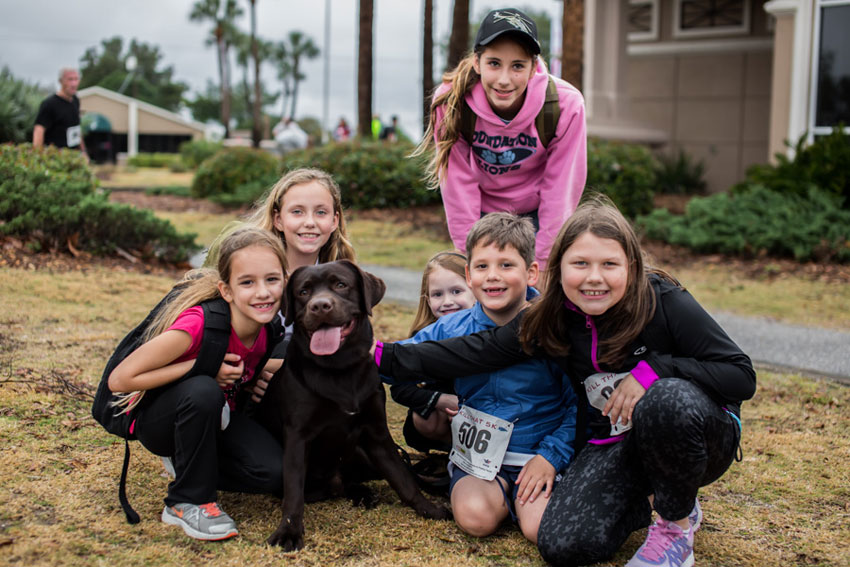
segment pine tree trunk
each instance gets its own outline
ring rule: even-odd
[[[430,112],[431,98],[434,90],[433,67],[433,0],[424,0],[424,7],[423,67],[423,132],[427,130],[430,119]]]
[[[372,54],[373,40],[372,36],[373,30],[373,0],[359,0],[359,35],[358,58],[358,134],[364,138],[371,138],[372,95],[373,65]]]
[[[453,12],[452,27],[449,43],[447,65],[446,70],[454,69],[467,52],[469,43],[469,0],[455,0]]]
[[[584,0],[563,0],[562,41],[562,51],[561,58],[562,64],[561,77],[578,89],[582,90],[584,28]]]

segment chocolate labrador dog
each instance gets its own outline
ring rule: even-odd
[[[368,490],[362,486],[357,487],[358,473],[371,467],[387,480],[403,502],[423,517],[441,519],[451,517],[447,509],[431,502],[421,494],[413,474],[405,467],[387,427],[386,395],[370,351],[373,335],[369,317],[386,290],[383,281],[346,260],[298,268],[287,282],[285,298],[287,325],[294,323],[294,329],[283,366],[271,381],[258,410],[258,417],[282,442],[284,448],[282,521],[267,542],[289,551],[303,548],[303,515],[305,501],[346,494],[354,500],[368,500]]]

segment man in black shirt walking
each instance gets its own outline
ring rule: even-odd
[[[43,101],[39,109],[33,132],[33,147],[41,147],[46,144],[59,147],[78,148],[85,154],[86,150],[83,139],[80,122],[80,102],[76,95],[80,79],[78,71],[74,69],[66,68],[61,70],[59,80],[60,90]]]

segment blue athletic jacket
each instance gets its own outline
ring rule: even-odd
[[[500,370],[457,379],[454,384],[460,403],[514,423],[514,427],[504,464],[524,462],[528,455],[540,454],[558,471],[562,471],[570,462],[574,453],[577,401],[569,380],[563,371],[554,361],[536,358],[527,360]],[[461,336],[498,327],[483,311],[479,303],[471,308],[444,316],[402,343],[417,343]],[[535,289],[529,288],[528,299],[539,294]],[[382,377],[389,383],[393,380]]]

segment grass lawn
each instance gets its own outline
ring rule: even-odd
[[[98,565],[123,566],[204,563],[232,565],[411,565],[438,566],[543,565],[535,549],[510,525],[483,541],[466,536],[450,522],[426,521],[402,506],[385,482],[371,483],[380,495],[380,505],[372,511],[354,508],[342,500],[309,505],[306,512],[307,548],[288,555],[263,543],[279,522],[279,501],[272,497],[222,493],[220,503],[238,521],[241,537],[222,544],[196,542],[158,520],[168,480],[158,459],[134,444],[127,493],[143,521],[134,527],[125,523],[116,495],[124,444],[101,429],[89,416],[92,393],[104,364],[118,340],[171,285],[171,278],[94,268],[83,271],[60,273],[0,268],[0,297],[5,299],[0,330],[0,550],[5,565]],[[846,543],[850,534],[850,389],[829,382],[815,381],[796,375],[761,371],[756,399],[744,405],[744,460],[700,494],[706,518],[695,547],[700,566],[759,565],[807,565],[840,566],[850,564]],[[412,317],[412,309],[387,303],[377,306],[375,320],[378,337],[402,338]],[[400,442],[404,409],[389,402],[389,420],[394,436]],[[610,565],[622,565],[641,542],[644,533],[635,533]]]
[[[544,566],[536,550],[510,525],[485,540],[467,537],[453,523],[423,520],[401,504],[384,481],[370,484],[380,494],[380,504],[373,510],[356,509],[343,499],[306,506],[306,549],[288,555],[263,543],[280,521],[279,500],[269,496],[221,493],[220,503],[237,521],[241,537],[220,544],[197,542],[159,521],[168,479],[159,460],[134,442],[127,494],[143,521],[134,527],[126,523],[116,496],[124,443],[104,431],[90,416],[90,405],[102,368],[119,340],[171,286],[175,278],[95,265],[71,271],[0,267],[0,549],[0,565],[49,566],[103,565],[111,567],[203,564],[267,566],[476,566]],[[743,405],[743,460],[700,495],[706,518],[695,542],[698,565],[711,567],[785,565],[850,566],[850,465],[850,388],[797,375],[759,369],[757,397]],[[850,298],[850,286],[813,280],[791,274],[780,278],[748,277],[717,264],[691,263],[672,270],[705,306],[746,315],[766,315],[786,322],[850,328]],[[385,222],[351,215],[350,236],[361,262],[401,266],[420,271],[431,254],[452,246],[445,236],[410,221]],[[236,214],[157,211],[184,231],[198,233],[198,242],[208,244]],[[373,323],[378,337],[389,340],[403,338],[413,317],[413,308],[386,302],[377,306]],[[387,406],[390,430],[400,444],[404,409],[390,401]],[[635,533],[609,565],[623,565],[643,540],[644,531]]]

